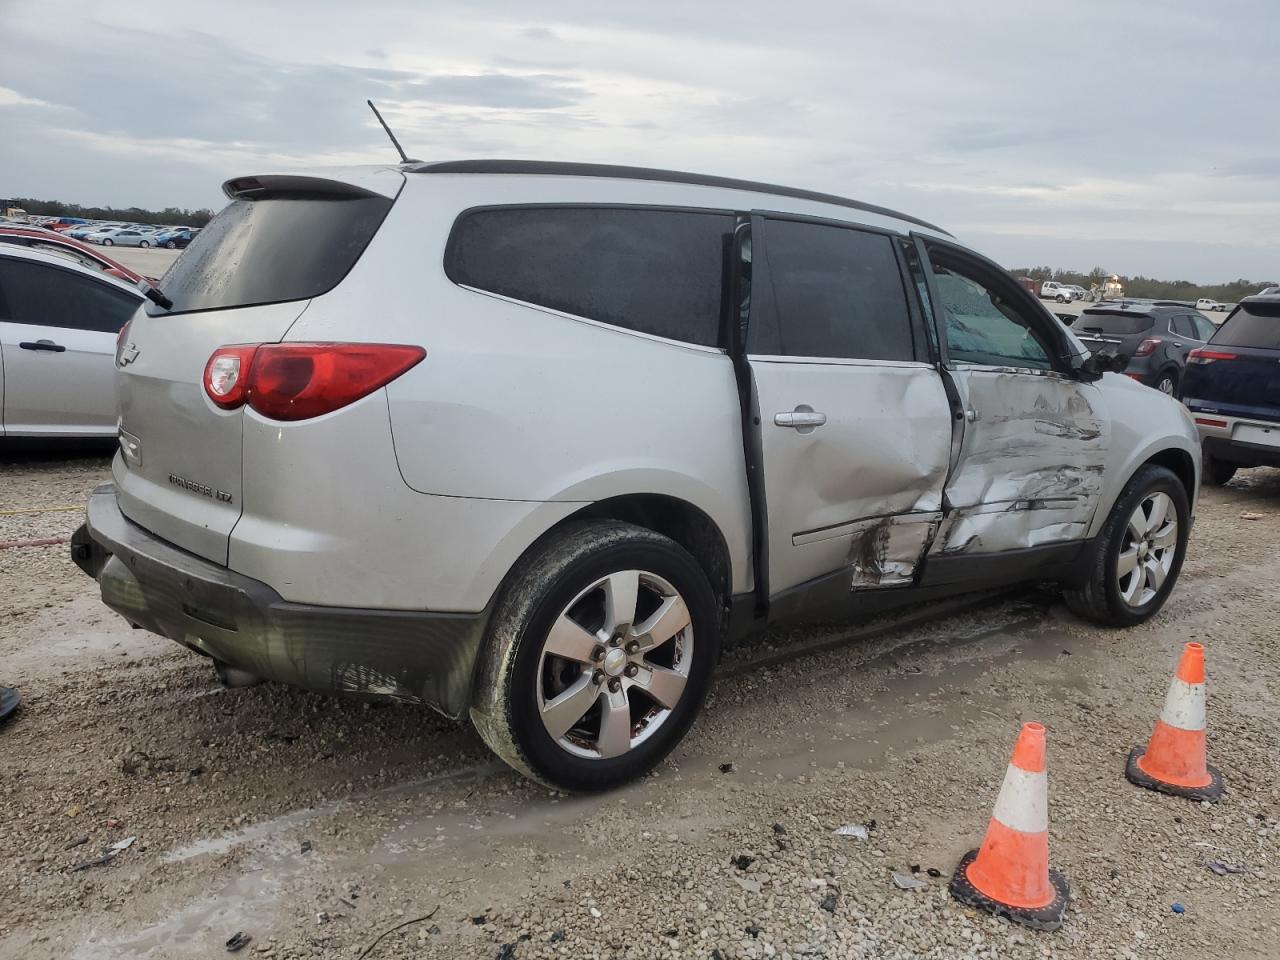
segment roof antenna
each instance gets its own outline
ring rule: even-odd
[[[403,164],[415,163],[421,163],[422,161],[412,159],[408,157],[394,134],[370,98],[366,102],[385,131],[401,158]]]

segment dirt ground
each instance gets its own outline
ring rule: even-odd
[[[0,733],[0,958],[224,957],[225,941],[240,930],[252,938],[239,957],[642,958],[1247,958],[1280,956],[1280,716],[1276,640],[1280,609],[1280,471],[1254,470],[1202,496],[1186,568],[1167,608],[1154,621],[1130,631],[1101,630],[1074,619],[1049,591],[1029,591],[781,663],[785,644],[847,638],[850,627],[778,633],[729,657],[702,719],[674,755],[642,783],[601,797],[566,797],[529,784],[491,760],[473,732],[417,708],[368,706],[269,685],[229,691],[218,686],[208,662],[170,642],[131,629],[98,602],[95,585],[70,564],[65,546],[0,550],[0,681],[21,686],[26,706]],[[1034,718],[1048,726],[1052,861],[1070,880],[1073,902],[1062,930],[1037,934],[965,909],[948,899],[945,881],[961,856],[981,841],[1019,723]],[[1204,805],[1136,789],[1122,777],[1125,754],[1150,734],[1183,642],[1205,642],[1210,673],[1209,750],[1229,789],[1220,805]],[[0,540],[66,535],[80,521],[76,511],[12,512],[75,505],[108,473],[105,458],[0,457]],[[897,890],[890,876],[918,868],[924,890]],[[836,838],[831,831],[848,822],[869,825],[868,840]],[[127,838],[134,842],[102,865],[75,868]],[[1245,870],[1218,876],[1208,862]]]

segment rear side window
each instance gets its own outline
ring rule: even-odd
[[[1212,339],[1212,345],[1260,348],[1280,350],[1280,305],[1248,304],[1242,306],[1224,322]]]
[[[35,326],[82,330],[115,334],[131,316],[142,300],[116,288],[104,281],[99,281],[56,267],[0,257],[0,319]]]
[[[1152,327],[1154,322],[1152,316],[1146,313],[1096,313],[1086,311],[1077,322],[1073,329],[1091,332],[1124,336],[1144,332]]]
[[[734,217],[728,214],[627,208],[560,207],[522,207],[475,210],[463,216],[456,225],[446,251],[445,272],[456,283],[632,330],[706,346],[717,345],[719,336],[726,237],[734,231]]]
[[[1171,320],[1171,325],[1174,333],[1177,335],[1196,339],[1197,335],[1192,319],[1189,315],[1175,315]]]
[[[765,226],[765,256],[770,282],[762,292],[757,284],[758,308],[753,312],[748,337],[748,352],[759,355],[904,361],[915,359],[905,288],[891,238],[885,235],[831,225],[768,219]]]
[[[291,195],[250,200],[238,198],[222,210],[194,239],[161,280],[160,287],[173,302],[172,312],[217,309],[308,299],[328,292],[345,277],[377,231],[394,201],[380,196],[333,196]]]

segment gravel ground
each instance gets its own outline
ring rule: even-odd
[[[103,607],[62,546],[0,550],[0,679],[20,685],[28,704],[0,734],[0,958],[214,957],[237,930],[253,938],[240,957],[358,957],[388,929],[367,957],[988,958],[1280,957],[1280,816],[1274,624],[1280,619],[1280,471],[1255,470],[1202,497],[1184,578],[1160,617],[1129,632],[1098,629],[1073,618],[1049,591],[1033,591],[763,668],[786,643],[840,639],[842,627],[780,633],[730,656],[703,717],[675,755],[641,783],[602,797],[570,798],[528,784],[492,761],[471,730],[407,706],[372,707],[269,685],[237,690],[218,688],[207,662],[172,643],[130,629]],[[1037,934],[962,908],[946,896],[946,879],[963,853],[980,842],[1020,722],[1034,718],[1048,726],[1052,863],[1069,877],[1074,901],[1060,932]],[[1208,806],[1135,789],[1121,775],[1127,750],[1148,736],[1184,641],[1205,642],[1210,673],[1209,754],[1229,787],[1222,803]],[[13,514],[8,511],[77,504],[108,472],[104,458],[0,461],[0,540],[67,535],[80,520],[73,511]],[[130,836],[136,840],[104,865],[73,869]],[[831,836],[844,823],[874,824],[866,841]],[[890,876],[916,868],[924,890],[899,891]],[[1209,861],[1243,867],[1248,872],[1216,876]]]

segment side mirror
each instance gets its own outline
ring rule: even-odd
[[[1071,326],[1079,316],[1075,314],[1057,313],[1054,315],[1066,326]]]
[[[1100,379],[1106,372],[1123,372],[1130,359],[1127,355],[1119,354],[1112,350],[1103,349],[1093,353],[1089,356],[1078,362],[1074,369],[1076,377],[1083,382],[1094,382]]]

